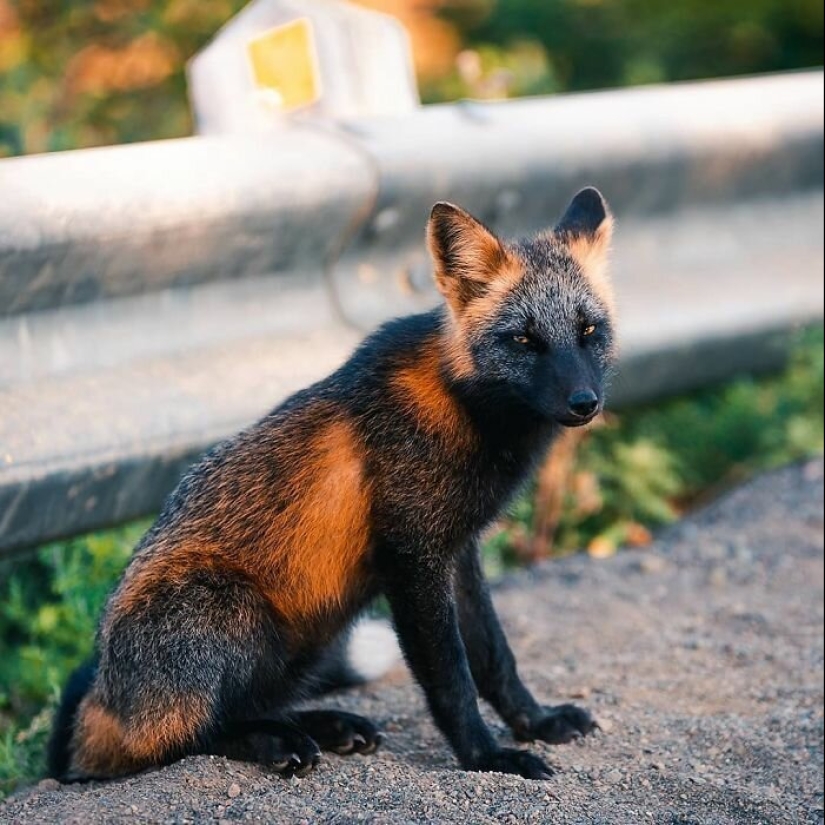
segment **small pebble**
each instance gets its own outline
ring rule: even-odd
[[[240,786],[236,783],[232,783],[228,789],[227,794],[230,799],[233,799],[237,797],[241,794],[241,790]]]
[[[667,567],[667,563],[661,556],[650,554],[642,559],[640,563],[640,568],[643,573],[650,574],[655,574],[663,572]]]

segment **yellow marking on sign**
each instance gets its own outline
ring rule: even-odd
[[[305,17],[267,31],[251,40],[247,46],[255,83],[263,91],[272,93],[282,111],[289,111],[309,105],[320,99],[321,87],[315,43],[311,22]]]

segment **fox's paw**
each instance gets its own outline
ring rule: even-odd
[[[520,741],[534,741],[538,740],[553,744],[566,744],[577,740],[595,731],[599,726],[588,710],[569,704],[545,708],[542,715],[531,721],[525,718],[519,720],[514,726],[514,735]]]
[[[516,749],[501,749],[478,761],[471,769],[478,772],[492,772],[517,775],[527,779],[536,780],[548,780],[556,773],[541,759],[530,752]]]
[[[230,758],[258,763],[275,772],[284,776],[305,776],[318,765],[321,755],[319,746],[311,737],[290,725],[279,721],[269,720],[257,720],[240,724],[232,735],[226,738],[217,752]]]
[[[301,777],[310,773],[320,762],[321,754],[318,744],[308,736],[296,732],[292,733],[266,737],[269,743],[265,747],[265,758],[260,760],[272,770],[286,777],[296,776]]]
[[[383,741],[383,735],[375,724],[368,719],[354,714],[333,710],[327,711],[307,711],[295,715],[295,725],[318,742],[322,749],[342,755],[359,754],[369,754],[375,752]]]

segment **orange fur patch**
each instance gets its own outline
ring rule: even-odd
[[[507,297],[518,285],[524,276],[524,270],[522,264],[511,255],[507,255],[502,261],[494,277],[489,282],[486,293],[481,297],[469,303],[458,319],[459,325],[466,335],[473,329],[482,327],[497,314],[503,302]]]
[[[123,615],[151,604],[159,587],[182,583],[195,571],[205,571],[246,583],[278,612],[292,620],[314,617],[338,608],[366,581],[361,568],[369,548],[370,493],[364,476],[361,446],[352,426],[332,405],[319,404],[282,426],[275,441],[258,435],[233,455],[230,463],[211,484],[209,497],[199,505],[202,510],[186,523],[185,532],[171,531],[131,565],[114,599],[112,615]],[[232,629],[242,634],[255,618],[249,615],[254,606],[236,603]],[[265,481],[271,464],[279,468],[271,489]],[[297,632],[302,628],[300,622],[292,621]]]
[[[452,328],[442,343],[445,360],[445,365],[454,379],[468,379],[472,377],[475,371],[475,366],[466,336],[466,332],[460,327],[455,318],[451,318]]]
[[[361,568],[368,550],[370,497],[363,471],[363,463],[356,435],[347,421],[339,420],[333,422],[319,434],[298,471],[287,483],[292,503],[269,525],[267,542],[281,560],[277,576],[272,582],[262,582],[265,595],[282,615],[296,618],[314,615],[325,608],[339,606],[363,579]]]
[[[164,542],[154,548],[162,551],[137,560],[128,568],[114,598],[114,614],[132,613],[147,608],[153,603],[157,589],[162,586],[181,584],[195,571],[214,572],[224,576],[231,574],[243,574],[241,569],[230,561],[215,542],[197,539],[178,543]],[[101,630],[105,639],[108,634],[108,622],[104,621]]]
[[[125,735],[123,725],[115,716],[87,696],[80,705],[72,742],[73,757],[70,773],[79,777],[102,777],[122,775],[140,768],[126,753],[124,746]]]
[[[73,755],[71,772],[77,776],[108,777],[133,773],[149,766],[159,764],[191,747],[209,716],[209,707],[206,697],[198,696],[165,696],[163,704],[156,707],[144,707],[134,719],[127,724],[101,705],[91,694],[83,700],[78,711],[78,719],[73,738]]]
[[[594,237],[578,236],[568,237],[562,236],[573,258],[579,265],[584,275],[594,292],[605,305],[612,314],[615,310],[615,296],[608,270],[610,246],[612,238],[614,225],[613,218],[609,216],[599,228]]]
[[[499,274],[506,266],[508,255],[500,240],[481,223],[467,212],[451,204],[442,203],[435,206],[427,228],[427,241],[435,266],[435,282],[453,312],[458,315],[465,306],[486,292],[490,284],[499,278]]]
[[[163,756],[180,753],[195,742],[199,733],[210,716],[210,705],[206,696],[195,694],[164,696],[161,704],[144,706],[141,710],[139,722],[127,730],[125,744],[127,751],[140,760],[156,759],[159,754]]]
[[[424,356],[408,367],[399,371],[393,382],[393,386],[397,393],[396,401],[407,407],[420,423],[420,427],[432,435],[441,436],[445,441],[465,446],[472,437],[472,426],[467,417],[445,385],[442,373],[441,350],[438,339],[431,343]]]

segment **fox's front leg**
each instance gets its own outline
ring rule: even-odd
[[[401,550],[385,555],[382,573],[384,591],[389,601],[402,648],[413,673],[423,689],[435,722],[449,741],[464,769],[516,774],[531,779],[547,779],[553,773],[541,759],[525,751],[501,748],[480,715],[475,684],[471,674],[459,628],[453,593],[452,572],[448,565],[433,560],[437,557]]]
[[[474,679],[480,693],[496,710],[513,731],[516,738],[522,741],[540,740],[553,744],[568,743],[592,732],[598,727],[589,712],[573,705],[550,707],[539,705],[519,677],[515,659],[499,622],[482,569],[479,548],[474,541],[463,553],[460,559],[456,577],[456,591],[458,602],[461,632]]]

